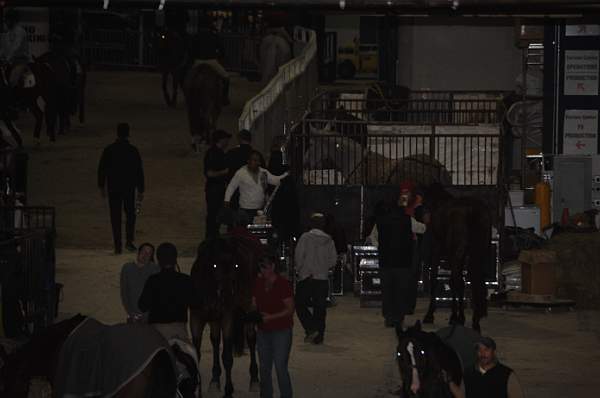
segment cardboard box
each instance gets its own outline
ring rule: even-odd
[[[541,295],[554,295],[556,291],[556,278],[555,265],[557,261],[556,255],[553,251],[543,250],[528,250],[520,252],[519,259],[522,265],[521,271],[522,277],[522,293]]]

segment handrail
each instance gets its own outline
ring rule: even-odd
[[[284,91],[286,85],[292,81],[299,75],[305,71],[317,52],[316,33],[312,30],[296,26],[294,29],[294,38],[296,41],[305,42],[306,46],[302,49],[299,55],[287,63],[279,67],[278,72],[262,90],[255,96],[246,102],[238,122],[239,129],[251,129],[255,120],[262,116]]]

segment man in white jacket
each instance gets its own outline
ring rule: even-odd
[[[314,213],[310,220],[311,229],[301,236],[295,249],[295,264],[298,281],[296,288],[296,313],[306,333],[305,342],[310,342],[316,344],[321,344],[324,338],[328,288],[329,270],[334,267],[337,261],[337,253],[333,239],[323,231],[325,224],[324,214]],[[309,311],[309,306],[313,306],[313,312]]]

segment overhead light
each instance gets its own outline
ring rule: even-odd
[[[339,2],[339,6],[341,10],[344,10],[346,5],[346,1],[344,0],[340,0]]]
[[[158,5],[158,10],[161,11],[165,8],[164,7],[166,0],[160,0],[159,7]]]
[[[110,0],[103,0],[103,9],[106,10],[108,9],[108,7]]]

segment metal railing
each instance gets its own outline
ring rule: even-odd
[[[326,120],[304,119],[301,131],[294,131],[290,148],[292,171],[306,185],[364,186],[395,185],[406,179],[425,184],[437,181],[445,185],[464,186],[495,186],[499,183],[501,156],[501,137],[499,128],[467,125],[401,125],[393,123],[374,124],[355,120]]]
[[[342,109],[358,119],[372,121],[393,121],[405,123],[467,124],[482,123],[487,124],[500,123],[504,114],[504,108],[501,101],[505,92],[495,91],[412,91],[406,92],[406,98],[394,98],[386,99],[379,95],[375,97],[369,96],[371,87],[364,90],[335,90],[322,92],[311,101],[311,111],[318,114],[320,118],[331,118]]]
[[[309,29],[296,27],[294,31],[294,38],[297,43],[304,43],[303,47],[295,58],[281,67],[276,75],[261,92],[247,102],[239,119],[239,129],[248,129],[253,132],[254,146],[265,153],[269,153],[276,137],[286,135],[286,127],[301,119],[317,86],[318,70],[316,55],[317,50],[316,33]]]

